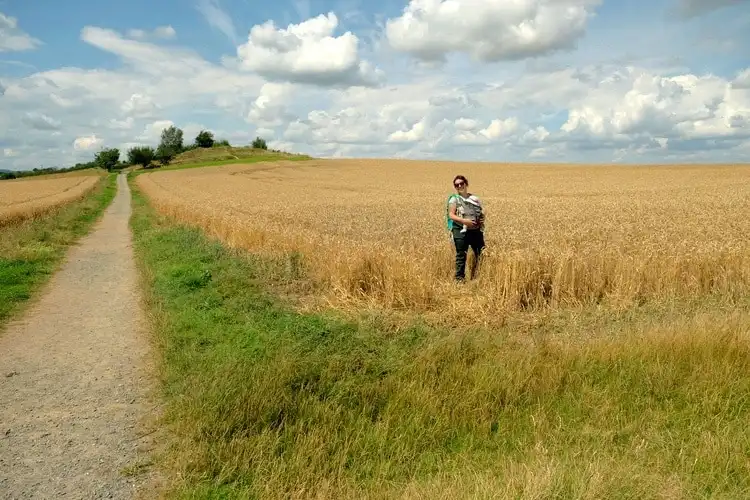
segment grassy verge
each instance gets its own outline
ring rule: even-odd
[[[284,156],[270,154],[266,155],[257,155],[238,159],[218,160],[181,164],[176,164],[156,169],[145,170],[141,169],[132,172],[137,175],[144,173],[171,170],[177,170],[215,166],[242,164],[248,164],[269,161],[302,161],[311,160],[311,157],[302,155],[294,156]]]
[[[4,324],[33,294],[41,285],[45,283],[61,262],[69,246],[86,234],[116,194],[116,174],[110,174],[101,180],[98,186],[81,200],[72,202],[49,214],[0,229],[0,325]]]
[[[349,322],[323,315],[299,314],[265,290],[259,272],[275,264],[225,248],[195,229],[176,225],[155,214],[133,185],[135,246],[163,360],[162,372],[167,422],[175,437],[167,466],[179,480],[173,484],[173,498],[642,498],[747,497],[750,493],[750,436],[745,429],[750,413],[750,312],[690,313],[665,323],[641,321],[638,328],[621,320],[598,324],[587,340],[559,341],[561,324],[548,334],[519,335],[513,330],[450,332],[417,325],[396,331],[374,320]]]

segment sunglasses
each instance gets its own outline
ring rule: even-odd
[[[464,186],[465,186],[465,182],[461,181],[453,185],[457,188],[460,188]]]

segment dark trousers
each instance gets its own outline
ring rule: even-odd
[[[471,230],[461,233],[461,227],[453,227],[452,234],[455,246],[456,253],[455,268],[455,279],[461,281],[465,280],[465,271],[468,251],[470,247],[473,250],[475,258],[471,270],[471,279],[475,278],[482,251],[485,245],[483,232],[479,230]]]

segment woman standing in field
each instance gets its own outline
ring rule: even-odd
[[[468,248],[472,249],[475,257],[471,271],[471,279],[475,278],[482,251],[485,245],[483,233],[485,217],[481,202],[477,196],[468,192],[468,180],[462,175],[458,175],[453,179],[453,184],[457,193],[450,196],[448,203],[449,228],[452,234],[456,252],[455,267],[455,279],[460,282],[465,281],[465,271]]]

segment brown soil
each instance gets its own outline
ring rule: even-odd
[[[154,436],[148,428],[157,410],[150,395],[153,377],[146,323],[137,288],[137,276],[128,224],[130,213],[130,194],[125,177],[120,175],[116,198],[91,233],[70,251],[64,264],[21,318],[11,323],[0,335],[0,497],[14,499],[39,498],[130,498],[143,495],[149,478],[149,465]]]

